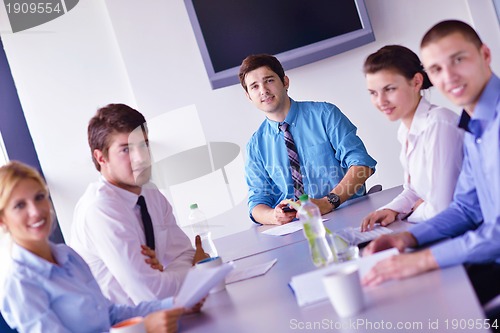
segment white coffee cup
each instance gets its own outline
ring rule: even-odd
[[[110,330],[110,333],[146,333],[146,330],[143,317],[134,317],[129,319],[128,319],[118,323],[112,326]]]
[[[339,317],[349,317],[358,313],[364,308],[365,304],[364,295],[360,279],[359,270],[356,265],[349,265],[338,270],[338,271],[328,274],[323,277],[323,283],[332,305]]]
[[[213,257],[204,259],[196,263],[195,267],[198,269],[204,269],[216,267],[221,266],[223,263],[221,257],[217,256],[218,257]],[[210,290],[210,293],[214,293],[225,289],[225,282],[224,280]]]

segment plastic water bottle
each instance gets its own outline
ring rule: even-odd
[[[194,234],[200,236],[203,248],[205,252],[213,258],[219,256],[216,248],[211,237],[211,232],[209,228],[208,222],[204,213],[199,209],[197,203],[190,204],[190,212],[188,217],[192,229]]]
[[[315,266],[319,267],[323,267],[333,262],[334,257],[331,249],[326,237],[326,231],[322,221],[321,215],[318,207],[310,201],[307,194],[302,194],[299,199],[301,203],[301,205],[299,212],[299,218],[302,223],[305,236],[308,241],[312,260]]]

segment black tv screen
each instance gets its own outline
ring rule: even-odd
[[[239,82],[237,75],[240,64],[245,57],[251,54],[266,53],[276,55],[286,70],[329,57],[375,40],[363,0],[184,0],[213,90]]]

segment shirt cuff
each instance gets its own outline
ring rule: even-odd
[[[174,300],[173,297],[169,297],[160,301],[160,306],[159,310],[168,309],[173,308],[174,304]]]
[[[411,226],[408,230],[415,238],[416,239],[419,246],[421,246],[434,241],[436,240],[436,231],[434,227],[429,223],[425,222],[426,223],[423,223]]]
[[[439,266],[441,268],[458,265],[465,263],[467,259],[467,252],[463,245],[461,238],[456,238],[454,239],[446,240],[432,247],[431,248],[431,252]]]

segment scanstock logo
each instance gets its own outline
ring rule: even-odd
[[[4,3],[11,27],[13,33],[21,31],[43,24],[63,15],[72,9],[78,4],[79,0],[41,0],[37,1],[31,0],[4,0]]]

